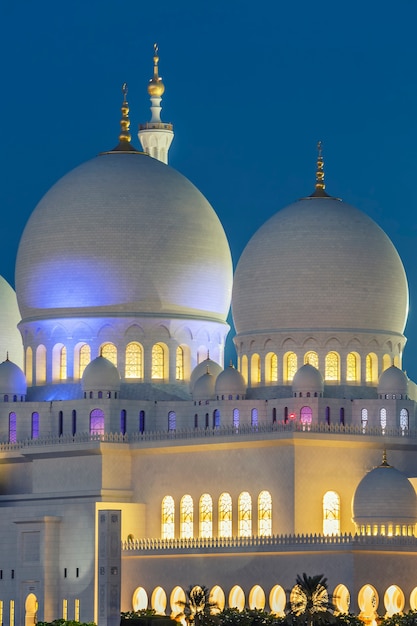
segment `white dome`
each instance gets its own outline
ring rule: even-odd
[[[378,386],[378,393],[383,395],[388,394],[397,394],[405,396],[408,392],[408,379],[404,372],[394,365],[385,370],[380,376]]]
[[[246,384],[242,374],[235,369],[232,364],[217,376],[215,384],[215,394],[219,396],[223,395],[244,396],[246,392]]]
[[[13,395],[22,396],[26,395],[27,389],[27,382],[23,371],[14,363],[7,359],[5,362],[0,363],[0,395],[8,394]]]
[[[1,304],[0,311],[0,354],[4,358],[7,352],[10,359],[20,367],[23,367],[23,348],[21,335],[17,327],[21,318],[17,304],[16,293],[6,280],[0,276],[0,300]]]
[[[324,384],[322,375],[315,367],[310,364],[305,364],[301,367],[300,367],[294,376],[292,384],[292,388],[293,392],[309,392],[313,393],[315,392],[322,393]]]
[[[204,361],[200,362],[193,370],[190,377],[190,388],[192,392],[196,382],[199,378],[207,373],[207,371],[216,378],[224,369],[216,362],[208,357]]]
[[[117,369],[109,360],[102,356],[98,356],[88,364],[84,371],[82,378],[82,391],[118,391],[120,388],[121,381],[119,373]]]
[[[376,331],[402,335],[408,312],[408,286],[402,262],[394,246],[379,226],[364,213],[337,199],[316,197],[303,199],[279,211],[261,227],[248,243],[236,268],[233,291],[233,319],[238,334],[260,332],[303,330],[310,332],[324,330],[334,332],[341,331],[368,332]]]
[[[106,153],[81,165],[60,179],[42,199],[31,216],[21,239],[16,266],[16,291],[23,320],[81,316],[129,316],[192,318],[224,323],[229,310],[232,284],[232,263],[228,243],[219,219],[206,199],[187,179],[170,167],[142,153]]]
[[[213,398],[214,396],[215,382],[216,378],[208,371],[195,382],[192,395],[194,400],[204,400]]]
[[[417,498],[414,488],[406,476],[393,467],[384,462],[380,466],[373,469],[361,480],[355,492],[352,505],[353,520],[357,525],[366,524],[410,524],[414,525],[417,521]]]

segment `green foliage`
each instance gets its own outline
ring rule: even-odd
[[[96,626],[95,622],[83,623],[77,621],[71,620],[58,619],[51,622],[38,621],[36,626]]]
[[[336,620],[333,614],[334,607],[333,603],[329,600],[327,579],[322,575],[307,576],[304,572],[302,576],[297,574],[296,583],[290,594],[290,600],[287,607],[289,610],[285,621],[288,626],[320,626],[328,624],[335,624]]]
[[[402,615],[400,614],[396,614],[391,617],[382,620],[380,626],[417,626],[417,610],[412,610],[407,613]]]
[[[222,611],[216,615],[216,623],[220,626],[279,626],[283,624],[284,620],[272,614],[259,609],[244,609],[242,612],[235,608],[229,608]]]
[[[358,617],[354,615],[349,613],[350,614],[343,613],[345,614],[340,614],[336,616],[335,617],[335,624],[338,626],[364,626],[364,622]]]
[[[176,604],[182,608],[182,612],[176,616],[177,621],[184,617],[188,625],[199,626],[213,626],[216,621],[212,613],[213,609],[217,609],[217,604],[210,601],[210,591],[207,587],[198,585],[190,586],[186,593],[186,602],[181,601]]]
[[[147,617],[152,617],[156,615],[156,613],[155,609],[141,609],[137,611],[133,611],[123,612],[121,613],[121,617],[126,620],[131,619],[136,619],[144,617],[149,618]]]

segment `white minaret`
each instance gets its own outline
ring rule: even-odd
[[[157,44],[154,44],[154,74],[148,85],[148,92],[150,96],[151,104],[150,108],[152,115],[150,122],[139,125],[138,137],[141,143],[144,152],[166,164],[168,163],[168,151],[174,136],[172,124],[162,122],[160,117],[161,109],[160,103],[165,89],[162,79],[158,74],[158,64],[159,60]]]

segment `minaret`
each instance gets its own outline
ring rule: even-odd
[[[159,60],[157,44],[154,44],[154,74],[148,85],[148,92],[150,96],[151,104],[150,108],[152,115],[150,122],[139,125],[138,137],[143,148],[144,152],[166,164],[168,163],[168,151],[174,136],[172,124],[162,122],[160,117],[161,109],[160,103],[165,89],[162,79],[158,73],[158,66]]]

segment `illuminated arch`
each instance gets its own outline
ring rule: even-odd
[[[395,366],[400,369],[401,369],[401,356],[399,355],[395,355],[394,358],[394,366]]]
[[[25,603],[25,626],[31,626],[37,622],[38,601],[36,596],[32,592],[26,596]]]
[[[252,587],[249,593],[249,608],[252,610],[257,609],[264,610],[265,606],[265,593],[263,589],[258,584]]]
[[[199,504],[199,536],[203,538],[208,538],[212,537],[213,533],[213,523],[212,519],[213,515],[213,505],[211,496],[207,493],[205,493],[200,497]]]
[[[219,503],[218,508],[219,512],[218,527],[218,533],[220,537],[232,537],[232,499],[229,493],[222,493],[219,498]]]
[[[53,347],[52,352],[52,377],[54,382],[65,380],[67,379],[67,352],[66,348],[62,343],[58,343]]]
[[[91,350],[89,345],[85,343],[76,345],[74,352],[74,371],[79,380],[81,379],[83,374],[86,367],[91,361]]]
[[[151,378],[155,380],[163,380],[168,379],[168,349],[166,345],[161,343],[153,344],[152,351],[152,359]]]
[[[408,430],[409,428],[409,413],[407,409],[403,408],[400,411],[400,427],[402,431]]]
[[[369,353],[366,357],[366,382],[369,383],[377,384],[378,380],[378,361],[377,357],[375,353]]]
[[[269,596],[269,603],[270,609],[273,614],[278,617],[284,617],[287,600],[285,591],[282,586],[278,585],[274,585],[271,590]]]
[[[276,354],[272,352],[268,352],[265,357],[265,383],[273,383],[278,381],[278,358]]]
[[[170,614],[171,619],[174,619],[182,614],[186,601],[186,595],[182,587],[176,586],[172,591],[170,595],[170,600],[171,616]]]
[[[361,375],[360,370],[360,355],[356,352],[351,352],[347,354],[346,361],[346,378],[347,382],[360,383],[360,379]]]
[[[360,611],[359,618],[367,624],[371,626],[376,626],[377,613],[379,602],[378,594],[375,588],[369,584],[365,584],[360,590],[358,594],[358,604]]]
[[[127,344],[125,351],[125,379],[143,379],[143,348],[141,344],[133,341]]]
[[[348,614],[350,606],[350,594],[348,588],[344,584],[340,584],[336,586],[333,595],[333,601],[336,608],[335,613],[340,614]]]
[[[209,599],[212,605],[214,605],[211,612],[214,614],[221,612],[225,607],[225,595],[223,590],[220,586],[216,585],[212,587],[209,595]]]
[[[384,599],[384,604],[386,611],[385,616],[386,618],[391,617],[395,614],[402,613],[405,605],[405,597],[403,591],[396,585],[392,585],[385,590]]]
[[[104,435],[104,413],[101,409],[95,408],[90,413],[90,435]]]
[[[181,498],[180,507],[180,537],[188,539],[193,537],[193,500],[191,496],[187,494]]]
[[[178,346],[176,349],[176,380],[183,381],[185,376],[184,373],[184,351],[182,347]]]
[[[411,610],[417,610],[417,587],[416,587],[411,591],[410,598],[410,606]]]
[[[250,494],[247,492],[243,492],[239,495],[238,502],[238,533],[239,537],[250,537],[252,534],[252,502]]]
[[[241,359],[241,373],[244,379],[246,386],[248,383],[248,359],[246,355],[243,355]]]
[[[300,411],[300,420],[303,425],[307,425],[307,426],[311,425],[312,421],[312,411],[311,407],[307,406],[303,406]]]
[[[258,384],[261,382],[261,360],[259,354],[253,354],[251,357],[251,385]]]
[[[36,352],[36,384],[41,385],[46,383],[46,347],[42,344],[37,347]]]
[[[162,502],[161,513],[161,539],[173,539],[175,530],[175,524],[174,520],[175,508],[174,500],[172,496],[167,495],[163,498]]]
[[[287,352],[284,356],[284,368],[283,366],[284,382],[287,383],[292,382],[293,379],[297,370],[297,355],[293,352]]]
[[[110,342],[105,342],[107,343],[102,344],[100,348],[100,355],[107,359],[116,367],[117,367],[117,350],[116,345]]]
[[[245,595],[241,587],[236,584],[231,590],[229,594],[229,606],[237,608],[239,611],[243,611],[245,607]]]
[[[148,597],[147,593],[143,587],[139,587],[135,589],[135,590],[132,596],[132,607],[134,611],[144,610],[148,608]]]
[[[334,351],[326,353],[325,362],[325,381],[333,381],[337,382],[340,381],[340,357],[338,353]]]
[[[382,430],[385,430],[387,425],[387,412],[386,408],[381,408],[379,412],[379,416],[380,424]]]
[[[384,354],[382,358],[382,371],[384,371],[389,368],[392,364],[392,359],[390,355],[388,354]]]
[[[31,386],[33,381],[33,352],[31,347],[29,346],[26,350],[26,354],[25,373],[27,381],[28,386]]]
[[[156,587],[153,592],[151,598],[151,608],[155,610],[156,614],[161,615],[165,615],[166,608],[167,602],[167,598],[166,593],[162,587]]]
[[[272,499],[271,495],[268,491],[264,490],[259,493],[258,499],[258,536],[272,536]]]
[[[334,491],[327,491],[323,497],[323,533],[325,536],[340,535],[340,496]]]
[[[317,369],[319,369],[319,360],[317,352],[313,351],[310,351],[304,354],[304,364],[309,364],[311,365]]]

